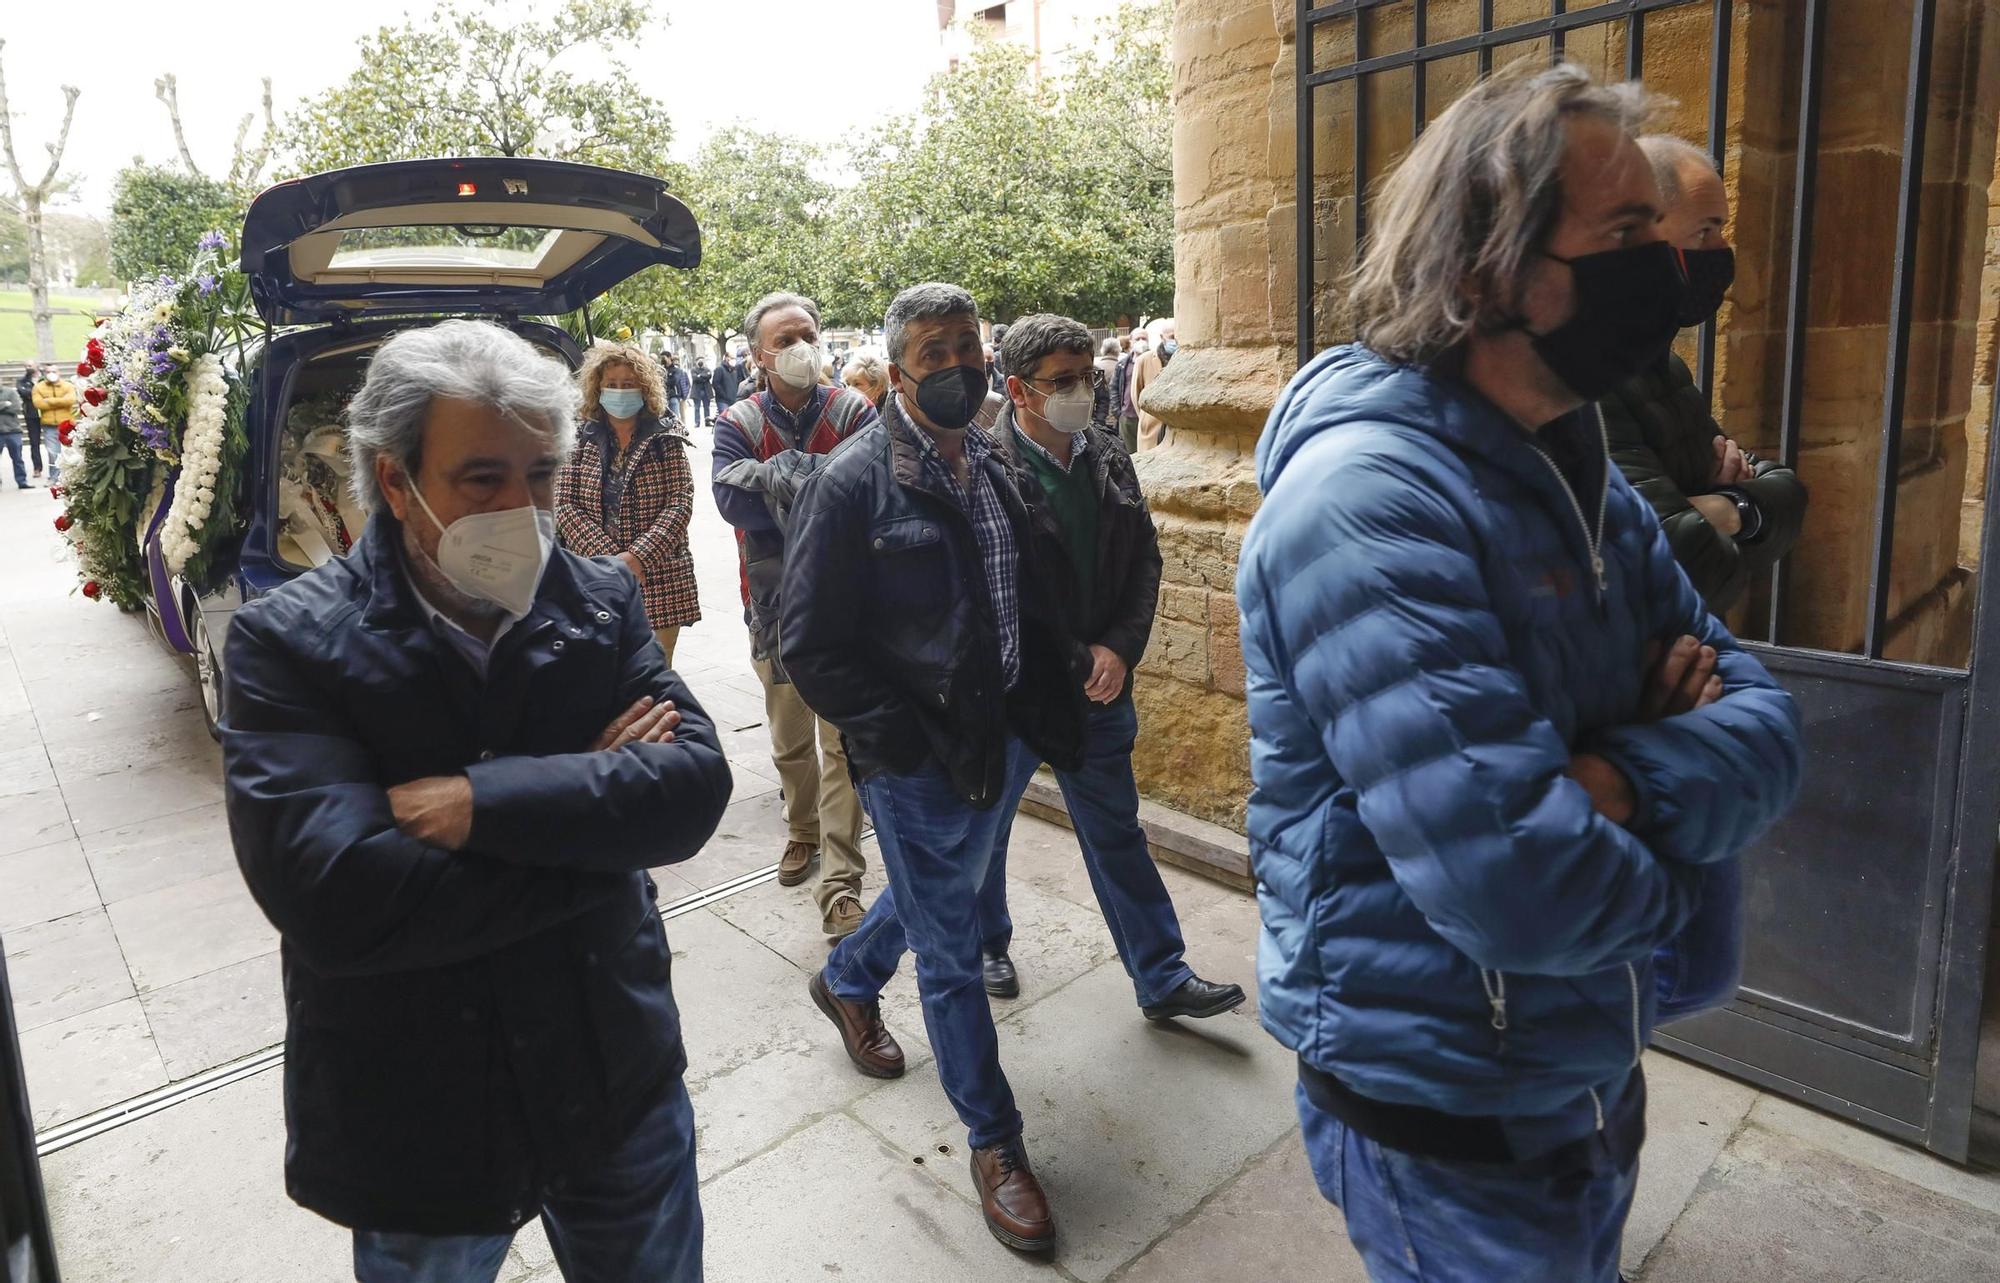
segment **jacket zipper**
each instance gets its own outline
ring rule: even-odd
[[[1495,1055],[1504,1054],[1506,1047],[1506,1032],[1509,1024],[1508,1019],[1504,972],[1480,968],[1480,975],[1486,998],[1492,1012],[1490,1023],[1496,1034]]]
[[[1608,434],[1600,407],[1592,406],[1597,415],[1604,452],[1604,470],[1599,497],[1597,524],[1593,529],[1586,515],[1583,505],[1560,468],[1546,450],[1537,443],[1532,446],[1548,467],[1567,498],[1583,531],[1595,582],[1595,599],[1601,607],[1608,589],[1605,562],[1602,555],[1602,537],[1608,504],[1610,457]]]
[[[1635,965],[1628,962],[1626,966],[1630,988],[1632,1008],[1632,1028],[1634,1055],[1633,1064],[1636,1068],[1643,1056],[1643,1046],[1640,997],[1640,985]]]

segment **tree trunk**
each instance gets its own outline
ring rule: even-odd
[[[48,281],[48,268],[45,244],[43,207],[40,192],[30,188],[22,200],[24,222],[27,234],[30,311],[38,361],[46,363],[55,361],[56,357]]]

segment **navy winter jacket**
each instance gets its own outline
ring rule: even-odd
[[[428,622],[399,565],[400,526],[382,513],[350,554],[238,610],[228,636],[223,731],[227,808],[237,859],[253,896],[281,934],[286,1023],[286,1182],[293,1199],[345,1226],[435,1235],[511,1233],[572,1178],[590,1173],[685,1066],[668,949],[646,868],[689,859],[710,837],[730,799],[731,775],[712,724],[655,644],[635,578],[616,564],[555,551],[530,614],[499,639],[484,683]],[[386,789],[420,777],[467,775],[475,811],[467,849],[453,853],[410,838],[396,826]],[[682,717],[673,742],[590,751],[603,728],[642,694],[674,701]]]
[[[1790,805],[1800,777],[1800,723],[1793,701],[1701,606],[1647,506],[1602,456],[1600,422],[1590,407],[1542,430],[1582,442],[1587,476],[1573,489],[1534,439],[1463,383],[1416,368],[1392,365],[1358,345],[1325,353],[1298,374],[1275,409],[1257,453],[1264,504],[1246,536],[1238,574],[1255,786],[1247,815],[1264,930],[1259,955],[1263,1022],[1307,1063],[1371,1098],[1463,1115],[1548,1115],[1621,1078],[1637,1060],[1653,1022],[1652,952],[1678,932],[1695,907],[1699,866],[1732,857]],[[1637,725],[1646,644],[1695,633],[1717,649],[1725,696],[1697,713]],[[1565,771],[1574,752],[1609,758],[1633,783],[1639,810],[1628,828],[1607,821]]]

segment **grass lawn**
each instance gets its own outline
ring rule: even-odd
[[[109,305],[90,297],[51,295],[56,354],[59,364],[74,364],[92,327],[98,309]],[[34,359],[35,349],[27,292],[0,291],[0,363],[12,364]]]

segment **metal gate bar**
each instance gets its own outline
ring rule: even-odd
[[[1888,628],[1898,482],[1907,393],[1908,360],[1912,323],[1911,309],[1916,267],[1916,242],[1921,218],[1921,172],[1926,139],[1932,44],[1936,15],[1936,0],[1918,0],[1912,16],[1896,243],[1896,270],[1890,308],[1890,341],[1886,364],[1882,438],[1875,508],[1875,555],[1870,570],[1870,611],[1866,627],[1864,653],[1869,659],[1881,659]]]
[[[1309,19],[1314,25],[1408,0],[1352,0],[1348,3],[1301,11],[1298,42],[1302,84],[1315,88],[1381,72],[1449,58],[1546,37],[1553,42],[1561,33],[1615,21],[1622,15],[1627,17],[1692,4],[1700,0],[1617,0],[1585,10],[1523,21],[1497,30],[1489,30],[1409,50],[1359,59],[1343,66],[1314,71],[1310,67],[1311,49]],[[1482,18],[1490,12],[1490,6],[1482,6]]]
[[[1779,459],[1786,468],[1797,470],[1804,397],[1803,388],[1807,317],[1810,305],[1808,272],[1815,214],[1820,105],[1824,52],[1830,0],[1807,0],[1797,134],[1784,358],[1784,379],[1781,402]],[[1766,638],[1773,645],[1781,644],[1783,615],[1788,596],[1790,573],[1782,560],[1774,567]]]

